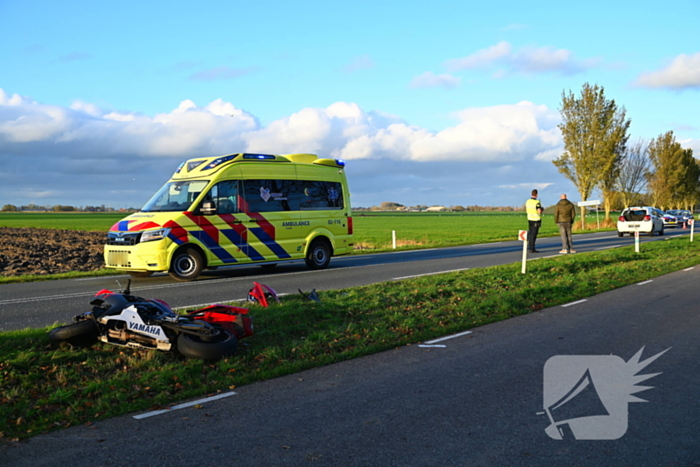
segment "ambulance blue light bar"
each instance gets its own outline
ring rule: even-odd
[[[276,156],[272,155],[262,154],[243,154],[243,159],[247,159],[266,160],[275,160]]]
[[[187,161],[183,161],[183,162],[179,164],[175,172],[175,174],[177,174],[181,171],[184,166],[186,162]]]
[[[335,160],[338,165],[342,167],[344,167],[346,164],[347,163],[343,160],[341,159],[337,159]]]
[[[228,155],[230,156],[226,156],[218,158],[213,161],[201,170],[209,170],[214,168],[221,164],[229,161],[235,158],[238,155]]]

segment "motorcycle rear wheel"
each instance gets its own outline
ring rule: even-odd
[[[99,332],[97,325],[92,319],[87,319],[71,324],[62,326],[52,329],[49,333],[49,338],[55,342],[68,342],[77,345],[90,345],[96,342]]]
[[[238,345],[238,339],[234,334],[221,328],[217,338],[205,340],[195,335],[185,333],[181,333],[177,339],[177,347],[179,352],[186,358],[197,358],[205,360],[216,360],[231,355],[236,352]]]

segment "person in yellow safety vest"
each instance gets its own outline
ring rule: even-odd
[[[525,203],[529,227],[528,232],[528,251],[532,253],[540,253],[535,247],[535,244],[539,229],[541,225],[541,216],[543,209],[539,200],[537,199],[538,193],[538,189],[533,189],[531,193],[531,198]]]

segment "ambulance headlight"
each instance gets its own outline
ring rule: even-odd
[[[164,228],[158,230],[146,231],[141,234],[141,242],[144,242],[160,240],[168,236],[171,230],[170,228]]]

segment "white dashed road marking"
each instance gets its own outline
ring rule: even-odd
[[[460,268],[462,269],[458,269],[428,273],[415,275],[405,276],[395,278],[391,279],[395,281],[401,280],[420,277],[433,275],[446,273],[464,271],[470,269],[468,268]]]
[[[167,409],[159,410],[148,412],[133,416],[134,419],[142,419],[180,409],[202,404],[220,399],[231,396],[236,394],[236,392],[228,392],[205,398],[173,406]]]
[[[568,303],[563,305],[560,306],[562,307],[567,307],[582,303],[587,301],[587,299],[583,299],[577,301]]]
[[[440,346],[433,345],[439,342],[467,335],[473,333],[470,331],[465,331],[463,332],[447,336],[429,341],[424,342],[424,344],[419,344],[419,347],[447,347],[444,345],[438,345]]]

